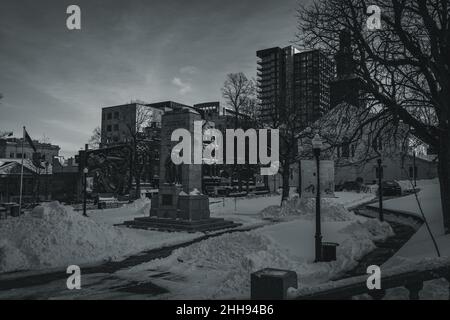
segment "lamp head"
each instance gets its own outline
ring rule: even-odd
[[[316,134],[312,140],[312,145],[313,149],[317,149],[321,150],[323,146],[323,143],[321,138],[319,134]]]

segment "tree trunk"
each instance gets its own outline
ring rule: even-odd
[[[136,191],[135,198],[138,199],[140,198],[141,189],[140,186],[141,180],[141,176],[139,172],[136,172],[135,181],[136,179]]]
[[[446,234],[450,234],[450,150],[448,144],[450,138],[447,130],[445,131],[441,135],[440,139],[438,165],[438,170],[440,186],[441,202],[442,209],[443,215],[444,228]]]
[[[288,200],[290,191],[290,185],[289,181],[290,167],[289,163],[286,161],[287,162],[283,164],[282,175],[282,197],[281,201]]]

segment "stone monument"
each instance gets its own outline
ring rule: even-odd
[[[156,216],[160,218],[166,218],[192,220],[208,219],[210,215],[209,210],[209,201],[207,196],[202,194],[202,169],[200,164],[187,164],[175,165],[171,158],[171,153],[178,141],[171,141],[172,132],[178,129],[186,129],[190,132],[194,132],[194,122],[202,120],[200,114],[194,110],[189,108],[184,108],[166,113],[162,118],[161,144],[160,163],[160,174],[159,193],[156,201],[152,202],[150,216]],[[194,137],[192,133],[191,138],[191,145],[194,145]]]
[[[234,227],[240,225],[233,222],[217,218],[210,218],[209,201],[208,196],[202,194],[202,164],[187,164],[175,165],[171,158],[171,152],[178,141],[172,142],[171,137],[173,131],[177,129],[187,129],[191,134],[191,145],[194,146],[194,122],[202,120],[200,114],[191,108],[183,108],[166,113],[162,118],[159,192],[152,200],[149,218],[137,218],[133,221],[124,222],[129,227],[175,231],[189,231],[193,232],[215,230]]]

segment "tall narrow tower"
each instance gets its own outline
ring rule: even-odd
[[[350,32],[346,30],[342,30],[340,34],[340,40],[339,49],[335,56],[337,71],[336,78],[330,83],[331,95],[331,108],[333,108],[341,103],[347,103],[354,106],[361,107],[364,103],[364,96],[362,88],[363,88],[361,79],[356,74],[356,64],[354,60],[352,48],[352,38]]]

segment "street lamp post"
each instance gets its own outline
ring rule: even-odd
[[[88,146],[86,143],[85,147],[84,160],[83,162],[85,167],[83,170],[83,186],[84,190],[83,195],[83,216],[86,216],[87,218],[87,208],[86,210],[87,202],[87,176],[88,172],[87,163],[87,158]]]
[[[377,160],[378,168],[378,183],[379,207],[379,219],[382,223],[384,221],[383,212],[383,196],[382,177],[382,160],[380,159]]]
[[[320,262],[322,259],[322,246],[321,223],[321,211],[320,176],[320,154],[323,144],[320,137],[317,133],[312,141],[312,145],[314,154],[316,161],[316,169],[317,167],[316,173],[317,177],[316,198],[316,223],[315,244],[315,262]]]
[[[414,184],[414,188],[418,187],[417,186],[417,177],[416,160],[416,153],[417,152],[413,151],[413,170]]]
[[[47,162],[49,161],[45,162],[46,174],[46,182],[45,191],[46,195],[45,196],[47,201],[49,199],[48,194],[49,177],[48,174],[49,162]]]

